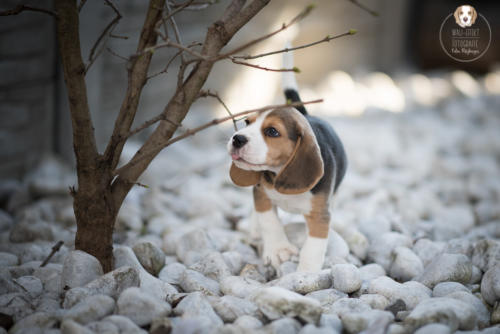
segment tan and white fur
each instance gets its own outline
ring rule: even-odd
[[[461,6],[460,6],[455,10],[454,15],[456,22],[460,27],[464,28],[471,27],[475,22],[477,18],[477,13],[473,6],[467,5],[463,5]]]
[[[246,118],[247,127],[236,132],[228,142],[228,149],[233,161],[230,172],[231,179],[239,186],[253,186],[254,208],[251,231],[252,237],[262,236],[263,246],[263,260],[277,269],[283,261],[290,260],[293,255],[299,255],[298,271],[317,271],[322,268],[327,247],[330,216],[330,202],[345,173],[347,163],[343,147],[339,139],[329,124],[308,114],[304,107],[268,111]],[[307,223],[308,236],[300,251],[289,242],[277,214],[278,207],[286,211],[303,214]],[[284,79],[285,96],[293,102],[300,101],[297,91],[297,86],[293,72],[285,72]],[[284,53],[284,68],[293,68],[292,53]]]

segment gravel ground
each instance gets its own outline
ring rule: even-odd
[[[84,252],[72,250],[75,224],[67,188],[76,181],[71,171],[56,159],[48,158],[21,183],[13,180],[0,182],[0,333],[101,333],[349,333],[500,333],[500,95],[492,95],[482,80],[466,79],[475,84],[475,93],[469,93],[447,73],[436,78],[450,87],[446,96],[438,96],[428,105],[419,103],[410,85],[415,78],[407,77],[395,84],[406,98],[405,113],[392,113],[371,105],[362,117],[335,117],[319,110],[319,114],[331,121],[345,144],[349,160],[348,172],[334,202],[330,239],[324,269],[318,273],[297,273],[295,261],[284,262],[278,271],[264,265],[259,256],[260,243],[249,239],[247,231],[249,213],[252,207],[251,190],[234,187],[228,176],[229,161],[224,144],[231,132],[230,128],[217,128],[168,148],[147,171],[141,181],[150,188],[135,187],[126,200],[118,218],[115,236],[115,270],[105,274],[97,260]],[[302,217],[281,212],[291,242],[300,246],[305,236],[305,225]],[[65,244],[44,268],[39,266],[59,239]],[[132,154],[134,146],[130,145],[124,155]]]

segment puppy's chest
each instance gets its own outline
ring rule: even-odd
[[[301,214],[308,214],[311,210],[313,194],[309,191],[301,194],[289,195],[282,194],[271,188],[264,188],[266,194],[272,202],[272,203],[285,211],[292,213]]]

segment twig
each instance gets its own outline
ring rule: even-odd
[[[358,31],[354,29],[350,29],[349,31],[338,35],[332,36],[329,35],[322,39],[314,42],[299,46],[295,47],[282,49],[277,51],[274,51],[253,56],[248,55],[246,56],[233,56],[232,58],[249,60],[276,54],[281,53],[288,52],[309,47],[322,43],[331,41],[331,40],[350,35],[354,35]]]
[[[183,51],[181,50],[179,50],[175,55],[171,57],[169,61],[167,63],[165,67],[162,71],[158,72],[147,77],[147,80],[151,79],[164,73],[167,73],[169,67],[172,63]]]
[[[191,1],[191,3],[187,6],[183,7],[185,10],[194,11],[202,10],[210,6],[219,2],[218,0],[209,0],[207,1]],[[185,4],[178,5],[174,3],[172,3],[172,7],[177,8],[181,6],[184,6]]]
[[[129,60],[129,58],[122,56],[118,54],[108,47],[108,48],[105,49],[112,55],[123,60],[128,62]]]
[[[52,250],[50,254],[47,257],[42,263],[40,266],[41,267],[43,267],[47,265],[47,264],[50,260],[55,254],[56,252],[60,250],[64,243],[63,241],[58,241],[52,248]]]
[[[0,16],[5,16],[16,15],[24,11],[31,11],[45,13],[57,18],[57,16],[56,12],[47,9],[34,7],[25,5],[19,5],[14,8],[9,10],[4,11],[0,11]]]
[[[315,5],[309,5],[288,23],[283,23],[282,27],[270,33],[253,40],[247,43],[228,52],[217,56],[215,60],[223,59],[240,52],[247,48],[256,44],[271,37],[284,30],[288,28],[292,25],[301,20],[305,17],[311,12]]]
[[[319,103],[323,102],[323,99],[317,99],[317,100],[302,102],[298,102],[276,105],[271,105],[260,108],[254,109],[249,110],[234,114],[226,117],[215,119],[198,127],[187,131],[183,134],[173,138],[169,140],[164,144],[162,145],[162,149],[176,142],[186,138],[195,134],[205,129],[210,127],[238,117],[253,113],[260,113],[268,110],[275,109],[284,109],[284,108],[300,106],[307,104]],[[128,169],[139,163],[142,160],[148,157],[152,154],[156,154],[158,152],[155,150],[149,150],[145,152],[143,151],[140,159],[134,160],[129,161],[128,163],[117,169],[113,172],[113,176],[120,175],[123,171]]]
[[[103,39],[106,35],[111,34],[112,30],[116,25],[122,17],[121,13],[119,11],[116,7],[111,0],[105,0],[105,4],[106,4],[112,8],[116,15],[111,22],[109,22],[96,41],[90,51],[88,59],[88,64],[85,69],[86,74],[90,68],[95,61],[103,50],[102,48],[95,54],[97,48]]]
[[[200,97],[212,97],[217,99],[218,101],[224,108],[229,115],[233,117],[233,123],[235,131],[237,130],[236,120],[231,112],[227,106],[217,93],[213,93],[208,90],[206,91],[200,91],[199,96]]]
[[[169,17],[168,19],[170,22],[173,28],[175,37],[177,42],[179,45],[183,45],[182,39],[177,25],[173,15],[170,15],[171,10],[169,5],[168,0],[165,5]],[[183,62],[185,61],[185,57],[184,53],[181,53],[181,58]]]
[[[169,122],[179,127],[181,125],[167,119],[165,115],[162,113],[149,120],[145,121],[143,124],[132,130],[124,136],[121,140],[125,140],[141,131],[150,126],[162,120]]]
[[[349,1],[357,6],[362,9],[366,11],[373,16],[378,17],[379,15],[379,13],[377,11],[373,10],[362,4],[357,1],[359,0],[347,0]]]
[[[122,39],[126,40],[130,38],[128,36],[124,36],[116,35],[111,32],[109,34],[110,39],[111,38]]]
[[[199,53],[195,51],[190,49],[190,48],[170,40],[168,40],[164,43],[158,44],[144,49],[143,51],[132,56],[132,57],[136,57],[149,52],[153,53],[156,50],[162,48],[169,47],[173,47],[188,53],[200,60],[207,60],[207,57],[206,57]]]
[[[279,69],[273,69],[265,67],[240,61],[238,61],[233,57],[229,57],[233,63],[237,64],[251,67],[267,71],[280,72],[293,72],[300,73],[300,72],[299,68],[295,67],[289,69],[285,68]]]

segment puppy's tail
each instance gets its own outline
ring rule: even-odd
[[[287,102],[302,102],[298,93],[298,87],[294,71],[283,72],[282,83],[283,89]],[[289,69],[293,68],[293,55],[291,51],[283,53],[283,68]],[[296,109],[304,115],[307,115],[307,111],[303,105],[295,106]],[[292,47],[290,42],[286,43],[286,48],[290,48]]]

